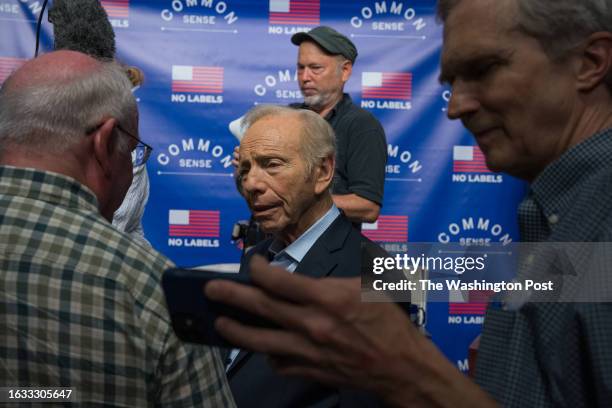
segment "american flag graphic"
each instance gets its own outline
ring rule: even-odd
[[[449,290],[449,315],[484,315],[488,304],[488,302],[493,293],[492,291],[467,291],[467,301],[464,297],[464,295],[461,291],[455,290]]]
[[[362,99],[410,100],[412,97],[412,73],[378,72],[362,72]]]
[[[307,25],[318,26],[320,23],[320,0],[269,0],[269,23],[283,25]]]
[[[178,92],[212,94],[219,94],[223,93],[224,72],[224,67],[190,66],[174,65],[172,68],[172,92]]]
[[[219,237],[220,225],[220,212],[211,210],[183,210],[171,209],[169,212],[169,237]]]
[[[487,168],[484,155],[478,146],[454,146],[453,153],[453,172],[470,173],[491,173],[491,171]]]
[[[8,76],[23,64],[27,60],[19,58],[0,57],[0,85],[4,82]]]
[[[383,242],[408,242],[408,216],[386,215],[381,215],[375,223],[362,223],[362,233],[372,241]]]
[[[130,0],[101,0],[101,4],[110,18],[118,18],[125,19],[129,18],[129,8]]]

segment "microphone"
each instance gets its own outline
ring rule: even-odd
[[[48,13],[48,21],[53,24],[53,28],[55,41],[54,46],[55,50],[64,49],[78,51],[100,60],[113,60],[116,52],[115,39],[115,34],[105,11],[98,0],[55,0]]]
[[[99,60],[114,60],[116,50],[115,39],[115,34],[106,12],[98,0],[55,0],[48,14],[48,19],[53,25],[55,41],[54,47],[56,50],[65,49],[81,52]],[[130,80],[134,89],[140,86],[144,81],[144,73],[137,67],[125,67],[126,74]]]

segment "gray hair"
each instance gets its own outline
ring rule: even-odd
[[[273,105],[258,105],[247,113],[242,122],[244,127],[247,128],[263,118],[271,116],[285,116],[294,115],[298,117],[302,123],[301,144],[301,151],[306,162],[307,173],[310,177],[316,167],[323,159],[335,155],[336,145],[334,132],[331,126],[318,114],[312,111],[305,109],[296,109],[288,107]]]
[[[569,55],[571,51],[590,35],[597,32],[610,32],[612,28],[612,3],[608,0],[515,0],[518,8],[517,25],[518,30],[536,39],[540,44],[547,55],[553,60],[561,61]],[[438,0],[437,15],[440,21],[445,22],[452,10],[462,0]],[[612,94],[612,72],[609,72],[603,81]]]
[[[105,118],[113,117],[127,129],[137,129],[137,105],[131,90],[131,84],[122,67],[114,62],[105,62],[97,69],[64,81],[30,86],[10,86],[12,76],[8,78],[0,90],[0,153],[4,146],[15,145],[44,150],[53,153],[60,153],[91,131]],[[120,149],[127,150],[128,144],[127,138],[119,137],[117,142]]]
[[[335,55],[337,63],[336,70],[338,74],[341,74],[344,63],[348,62],[349,63],[352,65],[354,64],[348,59],[342,55]]]
[[[538,40],[545,51],[550,57],[556,59],[563,58],[582,41],[591,34],[597,32],[609,32],[612,28],[612,3],[608,0],[516,0],[518,14],[517,29]],[[461,0],[438,0],[437,15],[440,21],[445,22],[454,7],[458,5]]]

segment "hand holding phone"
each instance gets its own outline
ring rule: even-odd
[[[214,327],[215,320],[220,316],[226,316],[248,325],[273,328],[278,326],[272,322],[239,309],[207,299],[203,289],[208,282],[217,279],[224,279],[247,285],[253,285],[248,276],[244,274],[204,271],[192,269],[173,268],[165,271],[162,277],[162,285],[174,330],[178,337],[184,341],[222,347],[235,347],[219,335]]]

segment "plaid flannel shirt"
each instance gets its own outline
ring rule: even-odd
[[[155,251],[140,245],[114,228],[99,214],[97,200],[91,192],[73,179],[57,174],[0,165],[0,385],[6,386],[72,387],[82,406],[105,405],[128,407],[161,406],[200,406],[221,407],[234,406],[217,349],[181,343],[173,332],[160,284],[161,272],[173,264]]]
[[[476,381],[505,407],[595,407],[612,406],[612,303],[542,303],[528,302],[516,311],[489,307],[485,320],[477,362]],[[528,195],[519,208],[519,220],[522,242],[612,242],[612,130],[605,130],[570,149],[559,159],[547,167],[532,184]],[[601,270],[585,270],[586,274],[601,273]],[[602,266],[611,270],[610,264]]]

